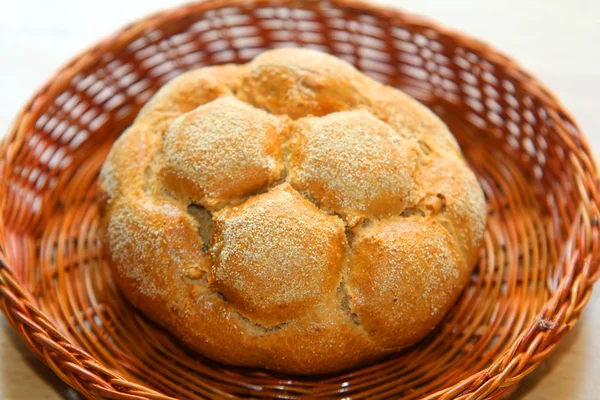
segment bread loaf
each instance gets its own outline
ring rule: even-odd
[[[101,171],[100,186],[104,243],[116,282],[126,297],[138,308],[193,349],[219,362],[299,374],[328,373],[367,363],[417,342],[438,324],[466,284],[482,244],[486,217],[484,195],[450,131],[431,111],[407,95],[368,78],[346,62],[320,52],[297,49],[281,49],[263,53],[248,64],[211,67],[188,72],[168,83],[145,105],[130,128],[115,143]]]

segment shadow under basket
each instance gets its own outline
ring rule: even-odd
[[[39,90],[23,109],[0,149],[0,302],[6,317],[32,350],[66,382],[89,398],[138,399],[265,397],[290,399],[323,397],[464,399],[503,398],[548,356],[580,316],[599,274],[598,184],[596,167],[588,146],[576,124],[557,99],[513,61],[480,42],[403,12],[347,1],[261,1],[212,0],[157,14],[133,24],[76,57]],[[265,49],[294,46],[313,48],[341,57],[376,79],[406,91],[433,109],[451,128],[482,185],[487,199],[488,224],[481,258],[464,293],[435,332],[416,345],[376,364],[332,376],[299,377],[225,366],[184,350],[177,341],[139,314],[117,291],[100,247],[96,185],[100,167],[115,139],[131,122],[140,108],[165,82],[187,70],[209,65],[246,62]]]

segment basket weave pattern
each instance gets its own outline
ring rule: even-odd
[[[553,350],[579,317],[599,276],[598,179],[591,153],[576,124],[551,93],[509,59],[481,43],[411,15],[344,0],[327,2],[283,0],[273,1],[211,0],[152,16],[130,26],[80,55],[58,72],[23,109],[0,149],[0,304],[9,321],[36,354],[64,380],[88,397],[121,399],[220,398],[255,397],[296,399],[321,397],[467,399],[500,398],[506,395]],[[177,342],[127,304],[114,286],[99,243],[96,192],[97,173],[113,141],[131,122],[142,104],[165,82],[184,71],[206,65],[247,62],[266,48],[307,46],[344,58],[372,77],[402,89],[431,107],[452,129],[483,186],[488,204],[488,226],[480,261],[464,294],[436,331],[414,347],[374,365],[334,376],[293,377],[221,365],[184,350]]]

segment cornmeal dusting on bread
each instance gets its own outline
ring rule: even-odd
[[[451,293],[462,286],[461,277],[459,272],[461,260],[453,240],[435,219],[428,217],[395,218],[381,223],[359,238],[355,244],[348,277],[348,286],[351,290],[354,303],[354,310],[365,329],[378,332],[380,341],[386,348],[401,347],[406,344],[397,342],[397,329],[420,332],[425,321],[433,317],[440,318],[436,310],[447,308],[452,298]]]
[[[106,250],[117,284],[132,303],[191,347],[220,362],[294,373],[328,373],[358,366],[415,343],[436,326],[462,291],[477,260],[484,233],[486,208],[482,190],[446,126],[431,111],[403,93],[373,81],[342,60],[312,50],[282,49],[264,53],[247,65],[205,68],[184,74],[162,88],[143,109],[134,123],[114,145],[102,170],[99,188]]]
[[[175,181],[174,191],[182,192],[182,187],[189,186],[187,195],[197,202],[209,207],[220,201],[244,196],[258,191],[279,178],[282,170],[281,130],[282,126],[278,119],[261,110],[252,107],[232,97],[224,97],[191,111],[178,118],[171,126],[164,139],[164,174]]]
[[[215,261],[213,268],[215,284],[231,302],[237,305],[255,320],[269,322],[296,317],[298,313],[304,313],[307,306],[316,304],[335,289],[340,279],[341,261],[345,255],[346,247],[343,223],[336,217],[326,215],[285,183],[238,206],[226,208],[215,215],[216,230],[213,254]]]
[[[417,167],[417,156],[410,142],[404,142],[400,147],[394,144],[395,132],[388,126],[364,110],[344,112],[333,113],[321,118],[307,118],[296,122],[296,137],[291,146],[291,169],[289,180],[293,186],[306,193],[322,207],[342,215],[353,225],[365,217],[380,217],[400,214],[407,203],[413,202],[412,195],[414,190]]]
[[[288,116],[293,119],[301,118],[309,115],[322,116],[330,113],[359,107],[368,101],[362,92],[363,85],[376,84],[346,62],[315,51],[297,51],[297,49],[281,49],[274,52],[265,52],[248,64],[248,73],[243,77],[238,95],[241,99],[275,114]]]
[[[201,242],[187,216],[178,208],[167,202],[160,204],[145,201],[137,204],[135,208],[127,206],[121,207],[113,215],[109,222],[107,230],[111,249],[112,262],[120,268],[119,272],[125,277],[138,283],[139,291],[148,296],[155,296],[166,293],[161,286],[156,284],[170,269],[174,270],[181,266],[187,265],[199,269],[205,269],[205,257],[201,251]],[[129,256],[136,253],[136,263],[131,265]],[[146,279],[150,272],[158,278],[155,280]],[[156,258],[163,260],[164,265],[158,266],[155,262]],[[193,251],[187,250],[189,246],[193,246]]]

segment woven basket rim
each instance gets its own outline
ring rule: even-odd
[[[5,246],[11,245],[6,241],[4,222],[6,199],[3,195],[10,168],[27,131],[32,128],[37,110],[46,106],[44,101],[51,101],[76,74],[97,62],[108,49],[120,48],[166,21],[183,18],[192,11],[196,13],[219,7],[277,5],[290,7],[315,2],[317,0],[207,0],[157,12],[141,18],[99,41],[74,57],[60,68],[30,98],[17,115],[5,137],[0,143],[0,254],[0,291],[3,311],[9,321],[40,359],[47,360],[36,346],[53,349],[72,362],[84,378],[62,372],[56,364],[46,363],[62,379],[76,389],[83,387],[78,379],[96,382],[98,396],[107,395],[107,389],[126,387],[130,390],[138,388],[140,398],[169,398],[148,388],[126,380],[119,375],[100,365],[91,355],[80,349],[61,333],[53,322],[40,311],[34,298],[20,283],[6,257]],[[537,321],[524,330],[510,348],[498,356],[496,362],[472,376],[447,388],[444,394],[458,394],[468,390],[484,394],[495,387],[514,384],[534,369],[550,353],[578,319],[581,311],[590,298],[593,283],[600,277],[599,267],[588,265],[575,277],[564,277],[561,282],[561,288],[546,304]],[[513,59],[496,50],[493,46],[426,18],[400,10],[353,0],[332,0],[326,3],[357,13],[365,12],[383,16],[392,21],[399,20],[441,33],[467,49],[477,47],[490,60],[501,66],[507,74],[519,82],[543,102],[551,105],[561,114],[553,116],[557,124],[556,130],[568,146],[577,150],[571,153],[584,168],[584,172],[594,177],[595,184],[584,192],[596,214],[588,222],[597,233],[600,201],[598,194],[598,169],[587,140],[582,134],[572,134],[565,121],[579,133],[580,128],[557,96]],[[538,355],[531,367],[517,377],[508,378],[509,371],[521,361],[519,354],[527,353]],[[531,343],[538,332],[553,331],[544,342]],[[566,308],[569,299],[564,296],[573,290],[581,300]],[[39,343],[33,344],[22,329],[28,329]],[[15,320],[12,315],[22,315],[21,320]],[[585,285],[576,288],[582,281]]]

